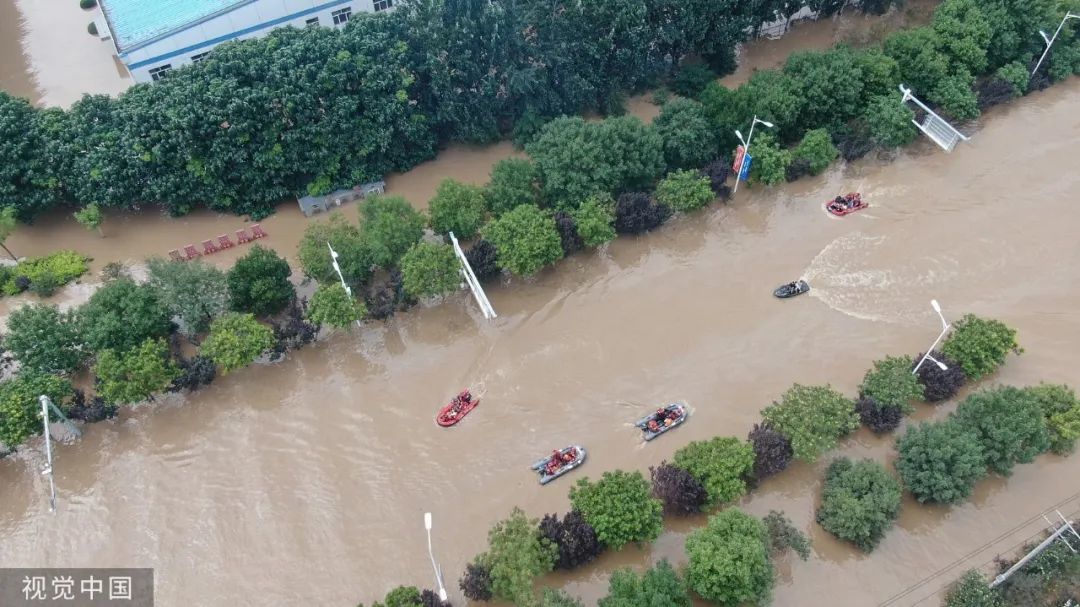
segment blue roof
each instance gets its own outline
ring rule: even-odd
[[[120,52],[126,52],[164,35],[183,29],[217,14],[225,12],[239,5],[247,3],[254,0],[101,0],[101,5]]]

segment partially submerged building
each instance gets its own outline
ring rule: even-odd
[[[99,27],[99,35],[112,40],[117,55],[136,82],[149,82],[158,80],[170,70],[202,60],[216,46],[226,41],[259,37],[278,27],[340,27],[347,23],[352,15],[361,12],[376,12],[392,9],[395,0],[99,0],[105,28]]]

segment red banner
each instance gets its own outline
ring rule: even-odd
[[[732,170],[737,174],[741,168],[741,164],[744,153],[744,147],[740,144],[735,151],[734,160],[732,167]]]

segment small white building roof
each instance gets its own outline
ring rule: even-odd
[[[229,11],[256,0],[100,0],[100,4],[112,32],[118,51],[122,53],[132,50],[161,37],[190,27],[207,19]]]

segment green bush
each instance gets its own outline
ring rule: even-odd
[[[483,237],[496,247],[498,266],[520,276],[528,276],[534,274],[546,265],[553,263],[563,256],[561,240],[554,221],[550,215],[531,205],[522,205],[489,222],[482,230]]]
[[[371,260],[376,266],[388,268],[396,264],[409,248],[422,238],[425,222],[423,215],[417,211],[401,196],[379,196],[368,197],[360,207],[361,218],[360,231],[364,243],[371,252]]]
[[[702,166],[716,156],[718,142],[717,136],[708,119],[701,104],[689,99],[675,99],[664,104],[659,115],[651,125],[660,135],[663,142],[664,155],[668,170],[695,168]]]
[[[30,280],[30,290],[41,296],[50,296],[57,288],[78,278],[88,271],[88,258],[71,250],[61,250],[42,257],[27,259],[5,272],[6,279],[2,289],[5,295],[13,295],[24,291],[15,282],[21,275]]]
[[[70,373],[77,369],[87,355],[72,314],[59,311],[55,305],[31,304],[17,309],[10,314],[7,324],[7,333],[3,339],[3,347],[11,352],[24,370],[50,374]]]
[[[339,256],[338,262],[344,279],[351,285],[360,285],[366,283],[371,275],[374,262],[372,252],[360,234],[360,228],[349,222],[341,212],[332,212],[328,219],[313,221],[306,227],[299,245],[297,256],[304,274],[319,282],[328,283],[339,281],[339,277],[334,269],[328,242]]]
[[[911,427],[897,442],[898,457],[894,465],[905,485],[920,502],[958,503],[968,498],[975,484],[987,474],[987,467],[984,452],[978,437],[953,419],[942,422],[921,424]]]
[[[677,170],[667,175],[658,185],[656,191],[656,198],[660,203],[665,204],[679,212],[688,212],[699,209],[709,204],[715,197],[708,178],[696,170]]]
[[[13,379],[0,383],[0,442],[10,449],[15,449],[28,438],[42,431],[40,395],[46,395],[59,407],[63,408],[74,392],[69,381],[58,376],[27,372],[16,375]]]
[[[488,532],[488,550],[477,558],[478,564],[489,572],[492,591],[496,597],[522,605],[532,603],[534,578],[552,571],[557,556],[557,547],[541,536],[535,519],[529,520],[523,511],[515,507],[509,518],[499,522]]]
[[[87,33],[93,36],[98,36],[98,30],[95,22],[90,22],[87,26]],[[85,2],[87,0],[81,0],[81,3]],[[88,0],[93,2],[96,0]]]
[[[583,202],[571,215],[576,225],[578,234],[587,247],[597,247],[615,238],[617,234],[613,224],[615,219],[614,203],[610,198],[592,197]]]
[[[209,334],[200,347],[200,354],[206,356],[222,369],[223,374],[247,366],[273,345],[273,331],[267,326],[261,323],[251,314],[243,314],[234,312],[215,319],[211,325]]]
[[[914,411],[911,400],[924,400],[924,388],[917,375],[911,372],[914,365],[913,359],[908,356],[890,357],[874,362],[874,368],[866,373],[859,389],[862,396],[872,398],[882,405],[900,407],[906,415]]]
[[[365,304],[348,293],[340,283],[329,283],[320,285],[312,296],[306,314],[307,318],[317,325],[326,326],[338,329],[343,329],[362,319],[366,314]]]
[[[240,258],[226,274],[226,278],[231,308],[239,312],[248,312],[260,316],[268,316],[282,311],[295,296],[294,286],[289,280],[291,269],[287,262],[273,251],[256,244],[245,255]]]
[[[413,246],[402,259],[401,267],[405,292],[415,298],[434,297],[441,296],[459,289],[461,281],[460,264],[451,245],[422,242]]]
[[[1061,455],[1066,455],[1072,451],[1076,441],[1080,436],[1080,401],[1072,390],[1067,385],[1049,384],[1040,384],[1022,389],[1033,398],[1038,405],[1046,422],[1050,437],[1052,452]]]
[[[840,538],[851,542],[867,553],[872,551],[892,525],[900,511],[902,493],[900,485],[879,463],[868,459],[853,462],[845,457],[831,463],[826,473],[821,505],[817,513],[817,519],[824,529]]]
[[[955,583],[951,586],[946,595],[944,607],[1006,607],[998,591],[990,588],[988,582],[983,574],[976,570],[969,570]]]
[[[452,232],[459,238],[468,239],[475,235],[484,221],[486,207],[484,199],[484,190],[480,187],[461,183],[453,179],[447,178],[440,183],[434,197],[429,203],[429,209],[431,227],[437,234],[445,234]]]
[[[745,480],[754,466],[754,451],[750,445],[733,437],[717,437],[709,440],[691,442],[677,451],[674,456],[675,464],[688,472],[706,488],[709,506],[715,506],[734,501],[743,495],[747,489]]]
[[[796,383],[776,402],[763,410],[762,415],[777,430],[790,439],[795,457],[812,463],[823,453],[837,446],[839,438],[857,429],[861,423],[854,402],[828,386],[805,386]]]
[[[680,67],[672,80],[671,87],[676,94],[688,98],[695,98],[712,82],[716,79],[716,75],[704,64],[691,64]]]
[[[1017,341],[1017,332],[1000,321],[980,318],[972,314],[967,314],[954,325],[952,332],[944,342],[941,349],[946,356],[959,362],[969,379],[977,380],[993,372],[1004,363],[1009,352],[1020,354],[1022,350]]]
[[[173,380],[180,375],[178,368],[169,358],[169,351],[164,339],[148,339],[137,347],[123,352],[117,352],[107,349],[98,353],[97,360],[93,370],[97,380],[97,392],[108,404],[132,404],[153,398],[154,393],[165,390]]]
[[[970,74],[965,72],[947,76],[938,82],[928,95],[928,99],[939,106],[942,113],[957,120],[968,120],[977,118],[980,114],[977,97],[972,87],[974,80]]]
[[[775,572],[769,557],[767,531],[763,522],[734,508],[729,508],[709,518],[707,526],[691,533],[686,539],[685,548],[689,561],[685,576],[690,589],[708,601],[730,607],[744,604],[767,605],[775,582]]]
[[[1012,85],[1014,96],[1021,96],[1027,92],[1031,76],[1026,66],[1021,61],[1013,61],[1003,66],[997,70],[996,76],[1002,80]]]
[[[988,465],[993,471],[1008,476],[1016,463],[1029,463],[1037,455],[1050,448],[1050,438],[1039,402],[1030,392],[1013,387],[1000,387],[971,394],[958,407],[952,416],[957,422],[976,435],[983,448]]]
[[[484,189],[484,197],[487,208],[493,215],[498,216],[519,206],[528,204],[537,205],[539,196],[539,174],[535,166],[528,159],[510,158],[498,161],[492,169],[489,182]]]
[[[791,152],[780,147],[776,140],[767,134],[761,134],[752,141],[751,154],[752,159],[751,168],[751,180],[760,182],[768,186],[779,184],[785,181],[787,169],[793,160]]]
[[[600,541],[609,548],[618,549],[629,542],[640,543],[652,541],[660,535],[662,528],[662,503],[652,496],[650,484],[640,472],[628,472],[616,470],[603,473],[599,481],[593,483],[587,478],[580,479],[570,491],[569,496],[573,510],[581,512],[587,523],[593,527]]]
[[[666,559],[661,559],[658,563],[640,575],[629,569],[617,569],[610,577],[608,595],[598,601],[598,607],[692,607],[686,584]]]
[[[897,99],[887,96],[880,96],[871,100],[866,109],[863,116],[864,121],[869,125],[871,133],[876,144],[884,148],[896,148],[907,144],[913,141],[918,133],[912,121],[915,116],[913,110],[905,104],[900,103]]]
[[[807,161],[811,175],[818,175],[828,167],[838,156],[839,152],[833,143],[829,131],[823,128],[819,128],[806,132],[798,146],[793,151],[793,160],[802,160]]]
[[[161,300],[161,291],[149,285],[137,284],[130,280],[120,279],[106,284],[93,293],[89,300],[76,310],[76,321],[80,335],[92,351],[97,352],[107,349],[122,352],[136,347],[151,338],[164,337],[169,333],[170,325],[168,310]]]
[[[97,0],[79,0],[79,4],[82,9],[89,9],[95,7],[97,4]]]

